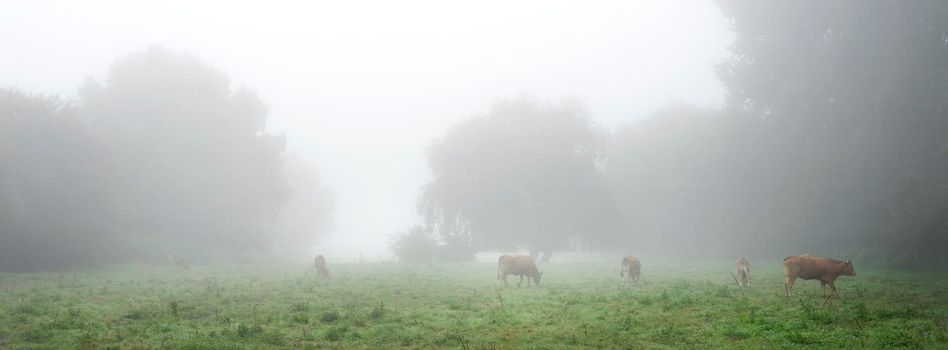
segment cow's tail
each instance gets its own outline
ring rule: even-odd
[[[508,256],[509,255],[501,255],[498,259],[497,278],[498,280],[501,279],[501,264],[504,258]]]

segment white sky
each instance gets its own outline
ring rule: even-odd
[[[713,108],[723,100],[723,89],[713,73],[713,64],[722,60],[733,37],[728,24],[710,0],[601,1],[194,1],[40,1],[0,1],[0,85],[72,97],[84,77],[103,78],[107,68],[119,57],[156,45],[193,54],[227,73],[235,85],[255,89],[271,106],[269,129],[287,135],[289,149],[321,168],[324,183],[336,192],[336,230],[315,249],[326,255],[352,260],[361,251],[369,259],[389,255],[387,235],[420,221],[414,209],[419,188],[430,179],[424,148],[455,122],[487,110],[494,99],[524,93],[551,100],[574,95],[584,100],[595,118],[609,128],[639,118],[675,100]]]

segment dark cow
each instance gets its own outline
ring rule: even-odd
[[[745,258],[747,257],[743,257],[737,261],[736,265],[738,273],[738,277],[739,279],[738,284],[742,287],[750,287],[750,266],[749,261]]]
[[[314,262],[315,267],[319,276],[324,277],[329,277],[330,271],[327,269],[325,259],[323,255],[316,255]]]
[[[801,278],[805,280],[818,279],[821,283],[821,291],[825,296],[825,290],[826,284],[830,286],[832,290],[830,296],[839,296],[836,288],[834,282],[840,275],[855,276],[854,268],[850,261],[840,261],[821,257],[809,256],[788,256],[783,260],[783,264],[785,275],[785,287],[786,295],[790,297],[790,292],[797,277]]]
[[[520,276],[519,288],[522,284],[525,275],[529,286],[532,279],[536,286],[539,286],[542,273],[538,269],[532,258],[524,255],[501,255],[498,260],[498,273],[497,278],[503,281],[504,285],[508,287],[507,280],[507,275],[516,275]]]
[[[622,259],[622,264],[620,272],[620,277],[625,277],[627,283],[632,284],[638,281],[640,275],[641,267],[641,263],[636,257],[632,256],[627,256]]]
[[[184,256],[176,253],[172,253],[167,255],[167,259],[170,264],[181,268],[187,270],[191,267],[188,259]]]

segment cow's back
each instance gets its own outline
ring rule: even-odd
[[[520,255],[504,255],[499,258],[499,269],[501,275],[524,275],[533,276],[538,274],[538,270],[533,260],[530,256]]]
[[[750,266],[749,262],[746,258],[742,257],[741,259],[737,261],[736,265],[738,270],[742,272],[749,272],[750,270]]]
[[[640,271],[641,265],[640,260],[633,256],[627,256],[623,258],[622,264],[623,262],[623,267],[627,269],[631,272],[636,272],[636,273]]]
[[[844,262],[821,257],[807,256],[789,256],[784,259],[783,264],[786,272],[806,280],[817,279],[835,279],[839,274]]]

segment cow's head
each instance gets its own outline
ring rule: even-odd
[[[844,266],[842,270],[842,274],[844,275],[851,276],[855,276],[856,274],[854,270],[853,265],[850,261],[846,261]]]
[[[534,281],[537,286],[539,286],[540,282],[543,273],[544,272],[540,271],[534,277]]]

